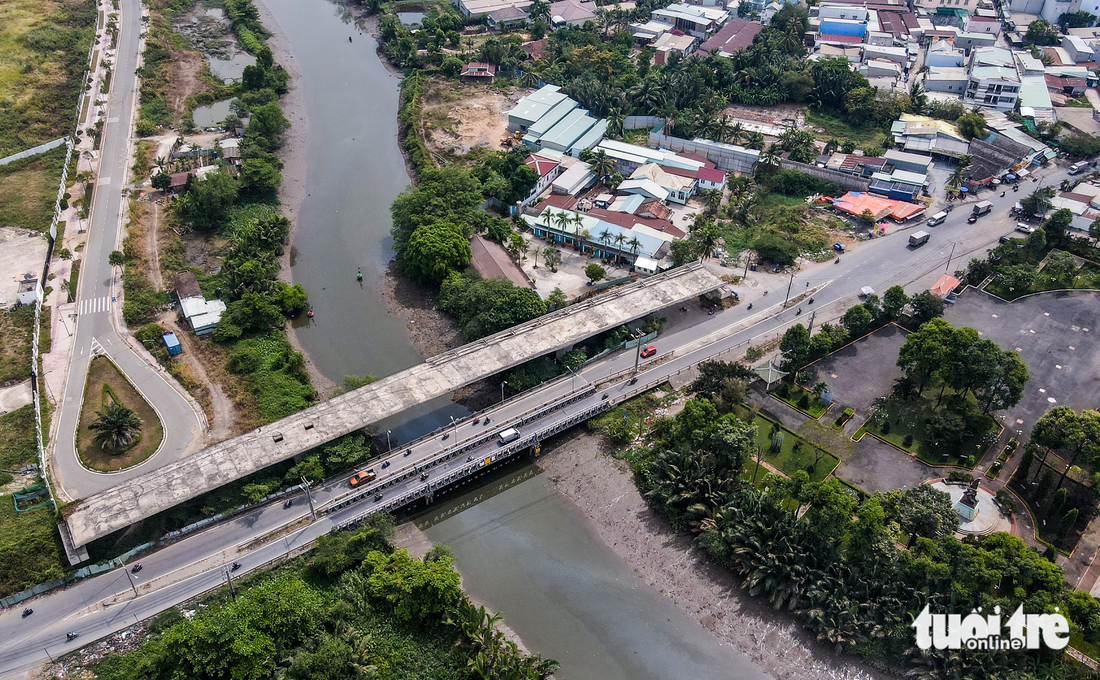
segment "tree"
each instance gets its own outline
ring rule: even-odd
[[[910,304],[913,314],[913,320],[918,323],[924,323],[943,314],[945,306],[945,302],[927,290],[910,298]]]
[[[1059,480],[1056,490],[1061,488],[1070,468],[1076,465],[1091,468],[1095,466],[1100,454],[1100,412],[1087,409],[1077,413],[1067,406],[1057,406],[1040,418],[1033,427],[1031,434],[1031,441],[1059,452],[1066,458],[1066,466]]]
[[[975,388],[975,394],[986,412],[1010,408],[1018,404],[1022,397],[1024,388],[1030,377],[1027,366],[1015,351],[1009,350],[1002,350],[996,356],[996,364],[992,377]]]
[[[780,349],[783,354],[785,365],[790,368],[797,369],[802,367],[810,353],[810,334],[806,327],[799,323],[787,329],[780,343]]]
[[[1058,147],[1069,156],[1073,158],[1083,159],[1092,157],[1100,153],[1100,136],[1089,134],[1074,134],[1058,140]]]
[[[284,133],[290,128],[290,123],[285,117],[279,106],[275,101],[252,108],[252,115],[245,133],[245,141],[254,144],[263,151],[274,151],[281,147]]]
[[[704,260],[710,257],[716,247],[721,239],[721,236],[716,225],[710,221],[703,221],[694,225],[691,229],[691,239],[697,246],[700,257]]]
[[[250,158],[244,160],[241,166],[240,181],[240,188],[242,192],[256,196],[267,197],[274,197],[280,187],[282,180],[281,174],[276,166],[264,158]]]
[[[517,287],[509,281],[499,278],[483,280],[475,271],[464,274],[452,273],[443,283],[440,289],[439,302],[441,309],[457,318],[462,329],[463,338],[468,342],[503,330],[546,313],[547,305],[534,290],[526,287]]]
[[[390,605],[398,619],[405,622],[420,622],[432,617],[439,617],[462,598],[459,575],[452,566],[449,558],[445,556],[433,561],[422,561],[411,558],[406,550],[402,549],[388,555],[378,551],[371,551],[365,558],[363,566],[367,573],[367,589],[372,598],[382,601]]]
[[[980,113],[973,112],[962,115],[957,119],[956,124],[961,134],[969,140],[976,138],[980,139],[985,137],[987,131],[987,127],[985,119]]]
[[[1097,19],[1096,16],[1084,11],[1077,11],[1070,13],[1064,13],[1059,16],[1057,23],[1064,32],[1071,28],[1080,28],[1094,26]]]
[[[547,305],[552,309],[560,309],[568,304],[568,298],[564,292],[559,287],[555,287],[551,293],[547,296],[546,301]]]
[[[1060,41],[1060,35],[1057,26],[1051,24],[1042,19],[1031,22],[1028,26],[1026,37],[1028,41],[1037,45],[1057,45]]]
[[[87,427],[95,433],[94,440],[104,451],[115,451],[125,448],[135,441],[140,435],[142,423],[140,419],[133,410],[117,402],[112,401],[101,411],[96,411],[96,419]]]
[[[900,349],[896,365],[901,367],[907,377],[917,383],[918,393],[922,393],[928,381],[939,367],[946,351],[947,342],[953,330],[951,324],[942,318],[935,318],[923,324],[915,331],[906,336],[905,341]]]
[[[544,262],[551,270],[553,272],[557,271],[556,266],[562,262],[562,255],[560,250],[551,246],[546,246],[542,251]]]
[[[590,263],[585,268],[585,275],[590,281],[594,283],[606,277],[606,271],[602,266],[597,263]]]
[[[845,312],[842,318],[842,322],[851,337],[858,337],[863,335],[873,321],[872,316],[862,304],[856,304]]]
[[[720,412],[727,412],[743,401],[749,382],[756,377],[752,370],[739,362],[726,363],[715,361],[704,361],[698,365],[699,375],[691,384],[690,391],[711,401]]]
[[[189,220],[197,230],[213,230],[223,222],[229,210],[237,200],[239,184],[235,178],[224,172],[218,171],[209,173],[201,180],[193,176],[189,177],[185,188],[185,192],[175,204],[177,213]]]
[[[959,516],[954,510],[950,495],[945,492],[935,489],[926,482],[904,491],[892,491],[880,495],[888,516],[898,521],[904,531],[910,538],[910,543],[916,536],[932,539],[953,534],[959,526]]]
[[[597,149],[593,154],[589,163],[591,171],[596,174],[602,182],[606,182],[610,175],[615,172],[615,161],[602,149]]]
[[[1052,245],[1059,245],[1065,242],[1067,234],[1073,220],[1073,214],[1068,208],[1062,208],[1052,213],[1045,221],[1042,228],[1046,233],[1048,243]]]
[[[777,234],[766,232],[757,238],[753,247],[761,259],[783,266],[793,265],[800,253],[797,245]]]
[[[989,276],[992,272],[992,265],[986,260],[972,258],[968,264],[966,271],[966,282],[972,286],[977,286]]]
[[[469,264],[472,254],[470,244],[461,227],[451,222],[440,221],[420,226],[413,232],[403,255],[403,263],[406,272],[414,281],[440,283],[452,272],[459,270]]]
[[[674,267],[679,266],[698,259],[698,253],[695,244],[690,241],[681,239],[672,242],[670,248]]]
[[[909,302],[909,298],[900,285],[894,285],[885,292],[883,298],[883,310],[888,319],[896,319]]]
[[[1052,186],[1038,189],[1031,194],[1020,201],[1022,207],[1028,214],[1041,216],[1046,214],[1052,207],[1052,199],[1056,192]]]
[[[455,56],[448,56],[443,61],[441,65],[441,70],[446,77],[453,78],[458,76],[463,66],[463,62]]]
[[[123,266],[125,262],[125,258],[123,252],[116,250],[112,250],[109,255],[108,260],[109,265],[113,267],[116,266]]]
[[[1033,265],[1027,264],[1018,264],[1003,268],[998,275],[997,285],[1011,292],[1020,292],[1020,294],[1026,293],[1037,283],[1039,276],[1038,270]]]
[[[160,190],[166,190],[170,187],[171,179],[170,174],[163,172],[159,172],[153,175],[150,180],[152,188]]]

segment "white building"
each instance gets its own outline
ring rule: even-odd
[[[924,75],[924,89],[928,92],[936,92],[952,94],[961,97],[966,94],[970,76],[964,68],[944,67],[931,67]]]
[[[964,67],[966,59],[965,51],[955,47],[946,40],[937,40],[928,46],[924,63],[928,67]]]

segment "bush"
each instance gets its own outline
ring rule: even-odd
[[[781,383],[777,391],[777,392],[781,397],[785,397],[789,396],[791,389],[789,383]]]
[[[880,425],[880,429],[881,433],[885,435],[890,433],[890,424],[888,420],[884,420]]]
[[[762,350],[753,346],[751,346],[746,349],[745,357],[747,361],[753,362],[757,360],[763,356]]]
[[[971,474],[953,469],[948,475],[947,480],[951,482],[964,483],[968,484],[972,482],[974,478]]]
[[[903,445],[908,448],[908,447],[912,446],[914,438],[912,434],[907,434],[903,440]]]
[[[810,400],[807,394],[803,393],[801,397],[799,398],[797,403],[798,407],[804,410],[809,408],[810,404]]]

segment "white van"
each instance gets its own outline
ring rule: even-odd
[[[948,215],[947,211],[942,211],[935,214],[928,219],[927,224],[929,226],[936,226],[943,223],[946,219]]]
[[[509,428],[499,432],[498,445],[503,446],[520,438],[520,434],[515,428]]]
[[[1074,175],[1079,174],[1084,171],[1088,164],[1083,162],[1073,164],[1068,171],[1068,175]]]

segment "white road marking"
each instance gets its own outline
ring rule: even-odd
[[[107,312],[110,307],[110,296],[102,296],[94,298],[84,299],[80,301],[78,314],[81,315]]]

